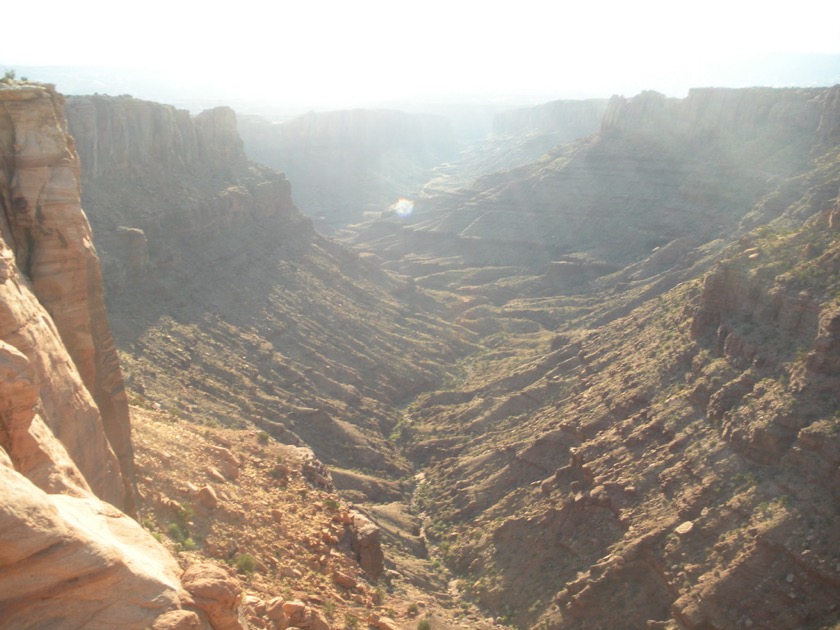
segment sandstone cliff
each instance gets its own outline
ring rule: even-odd
[[[306,230],[306,223],[292,206],[289,184],[282,174],[250,164],[245,156],[232,109],[221,107],[191,117],[188,112],[169,106],[126,97],[93,96],[68,98],[66,109],[69,129],[77,141],[82,163],[83,204],[97,210],[90,215],[110,292],[119,292],[128,286],[175,273],[184,266],[184,257],[200,243],[209,243],[239,231],[246,224],[262,220],[282,220]]]
[[[64,444],[97,495],[122,508],[133,510],[132,459],[128,411],[123,382],[104,306],[101,275],[88,222],[80,209],[79,164],[72,139],[68,136],[62,108],[62,98],[46,87],[26,86],[3,89],[0,139],[3,163],[0,184],[2,189],[4,250],[9,253],[5,278],[10,295],[5,301],[4,338],[24,354],[33,367],[36,383],[40,383],[43,419]],[[38,308],[30,302],[12,299],[11,295],[33,295],[50,316],[46,319],[34,314]],[[59,370],[63,362],[72,365],[73,370]],[[61,340],[47,341],[54,330]]]
[[[99,498],[126,510],[134,510],[133,467],[128,411],[119,367],[103,305],[101,275],[88,224],[79,204],[79,162],[63,116],[63,99],[50,86],[13,83],[0,88],[0,197],[3,209],[0,226],[0,473],[0,617],[9,628],[148,627],[160,613],[182,607],[177,563],[136,522]]]

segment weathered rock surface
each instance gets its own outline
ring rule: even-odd
[[[42,418],[60,439],[97,494],[122,509],[133,510],[132,457],[128,411],[123,382],[105,310],[101,275],[88,221],[80,208],[79,163],[72,138],[68,135],[62,107],[64,99],[47,86],[25,85],[0,89],[0,145],[4,251],[12,253],[19,275],[11,268],[11,257],[5,256],[4,288],[6,292],[2,336],[28,357],[42,386]],[[36,314],[25,296],[31,291],[49,315],[46,319]],[[76,373],[58,368],[67,358],[60,356],[67,353]],[[62,343],[46,340],[55,335],[42,329],[55,327]]]
[[[351,533],[352,537],[352,547],[360,566],[371,579],[376,580],[384,570],[384,555],[381,544],[381,530],[375,523],[361,513],[353,512]]]
[[[168,275],[172,276],[187,264],[196,243],[212,243],[222,235],[238,234],[247,223],[275,217],[297,224],[304,233],[309,225],[294,211],[288,182],[282,174],[249,164],[239,138],[233,110],[222,106],[191,117],[188,111],[129,97],[94,96],[68,97],[66,109],[69,130],[76,139],[82,166],[81,174],[84,205],[95,210],[90,213],[109,291],[116,292]],[[177,290],[172,286],[163,285],[161,291]]]
[[[4,626],[19,628],[142,628],[152,626],[159,615],[172,612],[157,627],[194,627],[195,616],[174,613],[182,608],[178,566],[168,552],[132,519],[114,507],[133,510],[132,457],[127,407],[120,371],[103,305],[101,277],[88,223],[79,205],[78,159],[63,118],[62,99],[49,85],[13,84],[0,88],[0,198],[3,212],[0,220],[0,483],[0,618]]]
[[[194,606],[200,610],[208,619],[214,630],[240,630],[245,627],[239,619],[239,607],[242,600],[242,588],[238,579],[217,565],[205,562],[192,565],[181,575],[181,582],[184,588],[192,597]]]
[[[0,618],[5,628],[141,628],[151,625],[157,616],[180,606],[179,569],[173,557],[131,518],[89,494],[82,496],[48,494],[14,470],[4,450],[0,449],[0,601]]]

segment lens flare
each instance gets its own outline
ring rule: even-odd
[[[413,211],[414,207],[414,203],[411,199],[401,198],[390,207],[399,217],[406,217],[410,215]]]

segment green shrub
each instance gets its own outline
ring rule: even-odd
[[[234,561],[234,565],[238,573],[249,574],[255,572],[257,565],[257,561],[253,556],[247,553],[237,555]]]
[[[417,626],[417,630],[431,630],[431,627],[429,622],[427,619],[423,619],[418,622]]]

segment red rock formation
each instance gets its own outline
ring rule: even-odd
[[[167,551],[132,519],[104,501],[131,511],[133,505],[130,480],[132,459],[127,407],[121,376],[102,301],[101,276],[88,224],[79,204],[78,160],[64,125],[62,98],[49,85],[14,84],[0,88],[0,334],[0,624],[4,627],[149,627],[163,614],[182,608],[177,564]],[[173,627],[171,614],[155,627]],[[184,610],[178,624],[190,616]]]
[[[137,628],[148,627],[157,616],[180,606],[177,564],[164,548],[132,519],[89,494],[76,489],[81,496],[45,493],[14,469],[4,450],[0,449],[0,621],[0,625],[10,628],[61,627]]]
[[[384,570],[384,555],[381,545],[381,529],[364,515],[354,512],[352,516],[352,548],[361,567],[371,579],[376,580]]]
[[[66,350],[81,379],[74,396],[42,396],[45,421],[64,444],[97,494],[118,507],[133,511],[132,456],[127,403],[122,378],[104,306],[101,274],[88,223],[80,207],[79,163],[72,139],[68,136],[62,108],[63,99],[49,86],[26,85],[3,89],[0,93],[0,154],[3,158],[0,179],[3,213],[2,234],[21,274],[9,269],[7,287],[20,284],[13,292],[32,291],[49,315],[47,328],[54,324],[62,343],[46,346],[41,342],[42,332],[33,332],[28,342],[20,338],[25,328],[41,327],[37,317],[14,317],[19,304],[10,295],[5,302],[4,337],[16,336],[11,343],[30,359],[43,386],[49,390],[58,382],[53,373],[58,356]],[[96,405],[83,400],[88,392]]]

